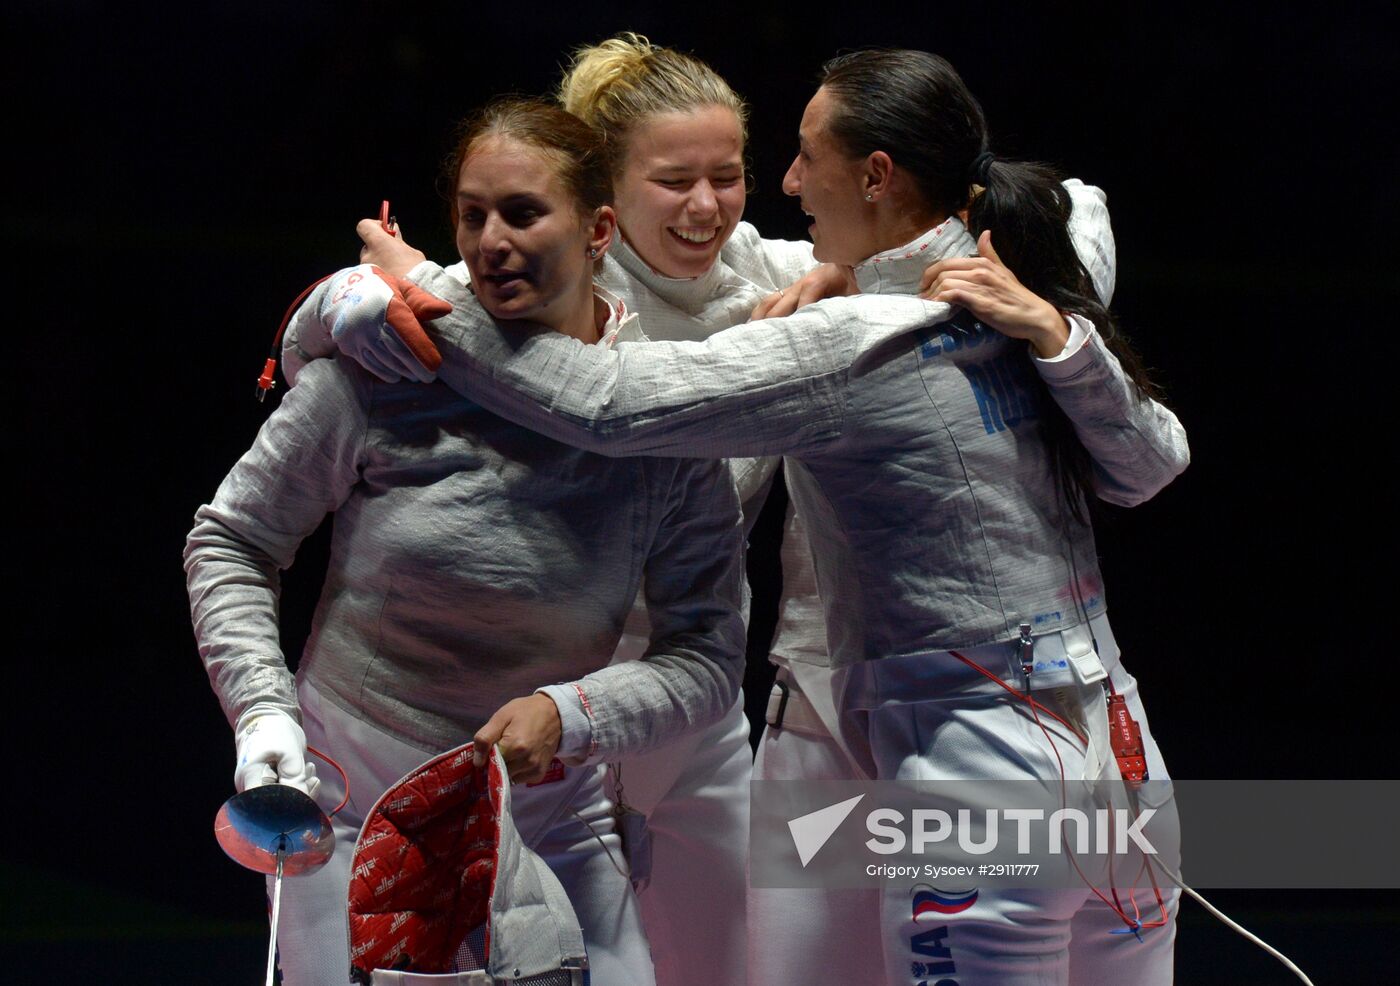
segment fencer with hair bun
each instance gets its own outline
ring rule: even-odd
[[[1104,776],[1105,690],[1115,693],[1139,721],[1152,775],[1166,774],[1139,698],[1114,644],[1085,500],[1091,494],[1130,504],[1154,492],[1187,466],[1188,454],[1180,425],[1115,353],[1127,351],[1074,248],[1072,192],[1044,172],[994,155],[980,107],[947,61],[920,51],[866,51],[832,60],[802,118],[799,151],[783,183],[811,218],[816,258],[849,267],[861,291],[692,343],[660,341],[603,351],[493,322],[450,275],[426,262],[413,269],[412,280],[457,307],[429,326],[444,358],[439,376],[465,396],[554,438],[613,455],[786,455],[788,488],[806,528],[826,625],[825,664],[793,661],[786,706],[765,731],[758,768],[764,776],[1047,780]],[[904,888],[867,892],[794,891],[786,903],[750,899],[751,981],[917,982],[934,973],[961,983],[1170,982],[1176,895],[1124,890],[1117,905],[1083,888],[965,893],[929,925]],[[950,656],[961,650],[1016,691],[1027,686],[1090,731],[1089,745],[1064,742],[1051,757],[1043,731],[1028,726],[1020,701]],[[1029,644],[1046,667],[1023,681],[1021,624],[1035,628]],[[1135,913],[1164,916],[1161,926],[1118,935]],[[383,319],[366,310],[367,332],[380,332]]]
[[[887,184],[844,198],[819,168],[803,191],[804,204],[816,215],[815,246],[763,239],[742,219],[744,107],[711,71],[687,56],[624,35],[579,53],[559,92],[566,105],[604,131],[611,160],[622,241],[603,261],[599,278],[637,310],[648,345],[622,345],[616,353],[636,374],[588,365],[603,389],[578,404],[570,391],[547,422],[532,407],[550,385],[532,375],[529,346],[508,359],[487,330],[479,342],[503,360],[501,375],[485,385],[487,361],[454,331],[445,352],[450,384],[485,393],[495,408],[546,432],[612,454],[788,454],[787,481],[793,496],[783,543],[784,591],[772,654],[789,694],[786,722],[769,721],[755,770],[758,778],[857,775],[878,770],[869,752],[852,752],[843,734],[843,708],[833,684],[851,663],[956,636],[957,618],[935,634],[926,623],[931,606],[968,582],[967,561],[944,550],[914,558],[881,547],[857,563],[838,511],[851,496],[821,457],[834,454],[831,409],[815,406],[826,393],[791,393],[778,382],[805,365],[803,353],[765,349],[840,307],[799,311],[791,328],[771,329],[764,323],[721,334],[752,310],[787,311],[815,285],[846,285],[850,275],[817,269],[819,259],[850,267],[868,295],[961,292],[960,304],[987,311],[989,326],[1033,340],[1037,357],[1007,356],[1050,417],[1063,416],[1059,434],[1014,470],[1033,470],[1037,454],[1073,483],[1061,504],[1076,518],[1082,489],[1125,505],[1148,498],[1185,466],[1185,442],[1177,420],[1136,385],[1101,345],[1111,332],[1102,307],[1086,308],[1104,327],[1102,334],[1063,318],[1041,298],[1017,289],[990,258],[974,272],[934,262],[976,252],[961,225],[902,165],[905,155],[878,149]],[[751,982],[815,978],[864,982],[880,938],[880,908],[870,895],[758,891],[742,909],[745,797],[742,717],[738,705],[723,724],[680,741],[663,755],[622,761],[624,793],[649,811],[656,834],[654,883],[641,897],[662,983],[683,982],[699,967],[718,970],[714,981],[740,982],[745,973],[728,960],[747,927]],[[1039,192],[1055,200],[1044,215],[1069,253],[1057,260],[1080,271],[1075,302],[1091,306],[1095,287],[1112,290],[1112,242],[1101,192],[1073,181]],[[936,443],[946,423],[926,394],[887,411],[908,424],[910,443]],[[774,469],[774,459],[729,459],[751,522]],[[890,553],[891,572],[873,574],[889,599],[855,621],[851,599],[880,595],[860,585],[866,564],[881,560]],[[445,293],[462,278],[413,257],[399,272]],[[905,512],[900,497],[883,490],[863,521],[891,531]],[[971,166],[980,146],[958,162],[956,210],[971,206]],[[839,145],[822,163],[839,170],[877,153]],[[369,250],[384,266],[402,246],[368,227]],[[618,658],[646,652],[646,625],[634,619]],[[844,463],[850,477],[896,466],[880,448],[876,460]],[[873,299],[847,299],[856,315],[874,303],[881,325],[895,309]],[[914,545],[928,520],[911,507],[905,519]],[[675,401],[668,412],[631,413],[649,399]],[[772,407],[745,389],[774,384]],[[904,242],[918,245],[912,257],[882,255]],[[885,614],[899,629],[875,630],[876,614]],[[1092,572],[1092,553],[1080,547],[1074,557]],[[669,374],[663,379],[650,371],[652,353]],[[599,407],[603,393],[622,399],[617,407]],[[703,350],[665,345],[704,340]],[[895,600],[907,600],[908,627]],[[996,181],[987,201],[1003,201]],[[1004,630],[980,627],[988,640]],[[631,389],[654,386],[650,399]],[[936,242],[918,238],[936,227]]]

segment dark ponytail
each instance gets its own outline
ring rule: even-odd
[[[852,157],[864,157],[879,149],[912,176],[928,211],[941,218],[968,210],[968,227],[974,238],[991,229],[997,253],[1023,284],[1062,311],[1077,313],[1093,322],[1105,344],[1117,356],[1141,397],[1156,397],[1160,394],[1095,291],[1090,277],[1074,249],[1068,226],[1073,204],[1059,174],[1046,165],[997,159],[991,152],[982,108],[950,63],[936,55],[910,50],[865,50],[839,56],[824,65],[820,85],[831,93],[837,104],[829,125],[832,133]],[[1082,520],[1080,492],[1088,496],[1094,491],[1092,464],[1066,416],[1046,394],[1041,424],[1061,493],[1075,516]]]
[[[976,195],[968,210],[968,230],[975,237],[990,229],[998,255],[1024,285],[1061,311],[1077,313],[1092,322],[1107,348],[1118,358],[1141,399],[1160,396],[1137,355],[1117,327],[1117,320],[1098,297],[1091,278],[1074,248],[1068,227],[1073,203],[1059,173],[1044,164],[996,160],[986,169],[984,191]],[[1067,493],[1077,489],[1093,502],[1093,468],[1091,459],[1074,432],[1073,424],[1052,399],[1045,402],[1050,412],[1042,416],[1042,427],[1058,482],[1076,519],[1084,520],[1079,498]]]

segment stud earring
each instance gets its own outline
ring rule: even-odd
[[[596,248],[590,248],[588,252],[590,259],[596,259],[598,252]]]
[[[867,202],[873,201],[873,196],[871,193],[867,193],[864,197]]]

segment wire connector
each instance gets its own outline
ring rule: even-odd
[[[1019,627],[1019,658],[1022,672],[1025,678],[1027,689],[1029,689],[1029,685],[1034,666],[1033,652],[1034,648],[1034,641],[1031,635],[1031,626],[1027,623],[1021,623]]]
[[[268,392],[275,388],[275,374],[277,362],[276,358],[270,356],[266,361],[261,375],[258,379],[256,397],[259,402],[263,402]]]
[[[1140,726],[1133,718],[1122,695],[1113,692],[1107,698],[1110,733],[1110,744],[1124,781],[1132,789],[1137,790],[1149,776],[1144,752]]]

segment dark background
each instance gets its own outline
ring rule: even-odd
[[[984,103],[999,153],[1045,159],[1109,191],[1121,262],[1115,306],[1190,432],[1192,468],[1149,505],[1105,517],[1099,539],[1117,634],[1175,775],[1185,778],[1390,777],[1395,667],[1391,507],[1395,202],[1395,55],[1378,18],[1341,4],[1301,17],[1278,9],[857,3],[839,16],[789,5],[509,4],[126,4],[10,2],[3,14],[10,182],[3,222],[10,300],[10,477],[8,694],[0,706],[8,787],[0,865],[5,901],[0,930],[12,982],[259,982],[263,946],[259,879],[227,862],[212,840],[212,815],[231,790],[232,742],[200,667],[189,626],[179,554],[192,518],[272,408],[252,401],[253,384],[284,307],[312,279],[356,259],[354,222],[389,197],[409,239],[439,259],[453,254],[435,178],[453,121],[491,94],[548,90],[569,47],[631,28],[704,57],[753,103],[750,151],[757,188],[745,215],[769,236],[802,237],[805,224],[777,184],[795,148],[795,127],[821,61],[842,48],[881,44],[925,48],[949,56]],[[1390,894],[1337,891],[1214,895],[1323,982],[1376,981],[1400,914]],[[1286,972],[1185,904],[1179,946],[1181,982],[1287,982]],[[283,614],[289,653],[300,649],[323,562],[322,536],[290,576]],[[775,564],[760,538],[753,564],[772,586]],[[754,650],[767,648],[760,612]]]

